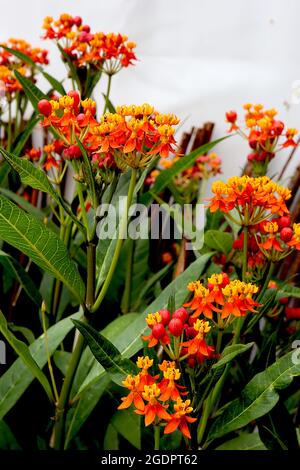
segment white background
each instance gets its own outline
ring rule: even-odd
[[[43,41],[41,27],[44,16],[49,15],[55,18],[62,12],[83,16],[84,22],[91,25],[92,31],[119,32],[126,34],[137,43],[137,54],[139,61],[136,66],[122,70],[114,80],[111,97],[114,104],[149,102],[162,112],[174,112],[184,120],[183,129],[189,129],[192,125],[200,126],[207,120],[217,123],[213,138],[222,137],[228,128],[223,119],[225,111],[232,109],[239,111],[245,102],[260,102],[269,107],[276,107],[280,112],[279,117],[291,127],[300,127],[300,104],[292,103],[292,83],[300,79],[299,28],[300,2],[296,0],[91,0],[0,0],[0,40],[4,41],[11,36],[24,38],[32,43],[50,49],[50,61],[49,72],[59,78],[64,76],[64,68],[59,59],[59,55],[50,41]],[[238,137],[233,137],[218,146],[217,150],[223,161],[224,177],[239,173],[248,152],[247,144]],[[283,153],[277,156],[273,168],[281,166],[286,157]],[[298,150],[289,171],[290,175],[299,158]]]

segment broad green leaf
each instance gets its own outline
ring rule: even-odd
[[[12,150],[15,156],[19,156],[21,153],[24,147],[34,128],[38,122],[40,120],[39,119],[34,112],[32,116],[30,119],[26,124],[26,126],[24,130],[19,134],[17,138],[13,143],[13,150]]]
[[[56,350],[53,356],[53,359],[56,366],[62,373],[65,378],[67,372],[72,353],[66,351],[62,351],[58,350],[57,352]]]
[[[87,77],[84,95],[85,96],[81,99],[91,97],[92,94],[101,77],[102,73],[102,71],[101,69],[93,73],[88,74],[88,79]]]
[[[68,66],[69,67],[71,76],[75,81],[78,87],[78,89],[81,93],[81,85],[77,72],[76,68],[73,63],[69,56],[61,45],[60,45],[58,41],[56,44],[58,48],[62,55],[63,60],[65,61]]]
[[[299,450],[299,447],[293,418],[290,414],[281,400],[280,399],[270,412],[257,420],[257,424],[260,437],[262,441],[268,450]]]
[[[45,72],[41,70],[41,72],[46,79],[50,84],[54,90],[55,90],[63,96],[67,94],[65,89],[60,81],[59,81],[54,77],[46,72]]]
[[[231,251],[233,242],[233,240],[232,236],[228,233],[217,230],[209,230],[205,232],[204,237],[204,242],[206,246],[219,252],[221,252],[227,254]]]
[[[123,410],[121,411],[117,411],[111,419],[111,423],[118,433],[129,442],[133,446],[140,450],[141,448],[141,417],[130,410]]]
[[[6,160],[11,166],[19,175],[23,184],[39,190],[48,194],[57,202],[60,203],[60,199],[58,194],[53,187],[49,181],[47,176],[44,171],[37,167],[27,159],[18,157],[8,152],[4,149],[0,147],[0,152]]]
[[[25,339],[28,343],[28,344],[32,344],[35,340],[35,336],[34,335],[30,329],[23,326],[19,326],[12,323],[8,323],[9,328],[11,331],[20,333]]]
[[[94,356],[102,366],[109,374],[112,380],[121,386],[123,379],[129,374],[138,372],[135,364],[128,359],[124,359],[116,347],[107,339],[88,324],[74,320],[74,324],[86,340]]]
[[[242,433],[237,437],[229,440],[216,448],[215,450],[223,450],[221,451],[228,450],[267,450],[260,438],[257,432],[251,433]]]
[[[19,357],[0,378],[0,419],[2,419],[6,414],[16,403],[34,379],[34,375],[32,373]],[[52,355],[64,338],[74,327],[72,319],[79,319],[82,315],[81,311],[59,322],[47,330],[49,353]],[[29,346],[29,351],[33,359],[41,370],[44,367],[47,361],[47,357],[45,345],[44,333]]]
[[[0,422],[0,450],[21,450],[21,448],[16,439],[14,435],[8,425],[2,420]]]
[[[218,362],[213,365],[211,369],[217,369],[221,368],[229,362],[230,362],[238,355],[242,354],[252,348],[254,344],[253,342],[252,342],[245,345],[241,344],[236,344],[225,347]]]
[[[30,214],[34,216],[34,218],[42,222],[55,233],[59,235],[59,229],[57,225],[50,219],[48,213],[43,210],[38,208],[34,206],[24,198],[21,196],[8,189],[0,187],[0,194],[4,195],[7,198],[16,203],[19,207],[23,209]]]
[[[6,253],[0,250],[0,263],[4,268],[10,275],[12,277],[20,284],[28,296],[36,305],[40,306],[42,302],[42,298],[37,288],[29,275],[19,263],[12,257]]]
[[[66,425],[66,429],[68,430],[66,439],[65,448],[67,448],[70,441],[74,438],[81,428],[99,401],[101,397],[106,390],[110,382],[110,376],[103,371],[102,376],[98,377],[91,386],[84,391],[77,400],[67,414]]]
[[[7,322],[3,314],[0,309],[0,329],[1,333],[6,339],[14,350],[29,369],[34,376],[40,383],[44,389],[50,401],[54,401],[51,387],[45,375],[35,361],[30,353],[28,346],[23,342],[17,339],[13,334],[8,328]]]
[[[244,426],[269,412],[275,406],[279,399],[279,391],[287,387],[292,381],[294,377],[300,375],[300,364],[299,360],[295,360],[295,351],[291,352],[280,358],[273,364],[264,371],[257,374],[252,379],[241,392],[240,397],[234,400],[225,407],[224,411],[213,423],[209,432],[208,441],[215,439]]]
[[[158,194],[172,181],[173,177],[187,169],[191,167],[194,163],[196,159],[199,155],[204,154],[211,150],[216,145],[224,140],[230,136],[226,136],[224,137],[208,143],[196,149],[188,155],[182,157],[177,161],[168,169],[161,171],[154,184],[150,191],[144,195],[142,199],[144,204],[148,204],[151,199],[151,193]]]
[[[43,99],[48,99],[46,94],[43,93],[32,81],[21,74],[16,70],[15,69],[14,73],[18,81],[19,81],[23,88],[26,95],[33,106],[37,111],[38,109],[38,102]]]
[[[111,450],[109,451],[115,450],[119,450],[119,444],[118,433],[114,427],[110,424],[109,424],[106,431],[104,438],[103,447],[104,450]]]
[[[84,298],[85,286],[78,272],[76,265],[70,258],[67,250],[64,244],[55,234],[34,218],[20,209],[4,197],[0,195],[0,237],[8,243],[12,245],[31,258],[40,267],[62,281],[82,304]]]
[[[85,388],[85,386],[105,372],[103,368],[94,357],[89,347],[87,347],[84,352],[81,359],[74,378],[71,394],[71,397],[77,398]],[[128,327],[132,324],[134,320],[138,318],[140,314],[134,313],[128,313],[128,314],[120,316],[114,320],[106,327],[102,331],[103,336],[112,342]]]

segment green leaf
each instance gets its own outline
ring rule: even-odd
[[[204,242],[206,246],[219,252],[227,254],[232,250],[233,239],[231,235],[228,233],[217,230],[209,230],[205,232],[204,237]]]
[[[260,438],[257,432],[251,433],[242,433],[237,437],[226,442],[216,448],[215,450],[267,450]]]
[[[234,400],[225,407],[224,411],[213,423],[209,432],[208,439],[209,441],[242,427],[266,414],[275,406],[279,399],[278,391],[287,387],[292,381],[294,376],[300,376],[300,362],[294,359],[295,351],[291,352],[280,358],[273,364],[264,371],[257,374],[252,379],[241,392],[240,397]]]
[[[50,230],[30,215],[20,209],[4,197],[0,195],[0,237],[8,243],[12,245],[31,258],[40,267],[64,283],[78,300],[81,304],[84,299],[85,287],[75,264],[70,258],[67,249],[61,240]]]
[[[173,177],[187,169],[191,167],[194,163],[196,159],[199,155],[204,154],[211,150],[214,146],[231,136],[226,136],[224,137],[208,143],[196,149],[188,155],[181,157],[178,161],[174,163],[171,168],[161,171],[154,184],[150,192],[146,193],[142,198],[142,202],[147,205],[151,199],[151,193],[159,193],[172,181]]]
[[[0,263],[4,268],[10,275],[12,277],[20,284],[28,296],[36,305],[40,306],[42,302],[42,298],[37,288],[31,278],[21,265],[12,257],[6,253],[0,250]]]
[[[103,447],[104,450],[119,450],[119,444],[118,433],[114,427],[110,424],[109,424],[106,431],[104,438]]]
[[[26,126],[24,130],[18,135],[16,140],[13,143],[13,152],[15,156],[19,156],[21,153],[24,147],[34,128],[38,122],[40,120],[39,119],[34,112],[32,116],[30,119],[26,124]]]
[[[277,290],[276,297],[277,302],[281,298],[285,297],[289,297],[300,298],[300,288],[298,287],[292,286],[290,285],[286,285],[281,287]]]
[[[236,356],[242,354],[252,348],[254,344],[254,342],[252,342],[245,345],[241,344],[236,344],[225,347],[218,362],[213,365],[212,368],[216,370],[222,367],[233,360]]]
[[[62,84],[56,79],[52,76],[46,72],[44,71],[42,67],[37,65],[30,57],[23,53],[17,50],[12,49],[6,46],[0,46],[4,49],[12,54],[18,58],[22,61],[30,65],[41,73],[43,74],[43,75],[53,88],[57,91],[62,95],[66,95],[66,92]]]
[[[50,84],[54,90],[55,90],[63,96],[67,94],[65,89],[60,81],[59,81],[54,77],[46,72],[45,72],[41,70],[41,72],[46,79]]]
[[[73,63],[69,56],[61,45],[57,42],[56,44],[58,48],[61,53],[64,60],[67,64],[69,68],[71,77],[75,80],[79,90],[81,91],[81,85],[77,72],[76,68]]]
[[[19,357],[0,378],[0,419],[2,419],[6,414],[16,403],[34,379],[34,375]],[[47,330],[49,352],[51,356],[59,345],[74,326],[71,320],[72,318],[79,319],[82,315],[81,311],[59,322]],[[44,367],[47,361],[47,357],[45,345],[44,333],[29,346],[29,351],[33,359],[41,370]]]
[[[99,81],[101,77],[102,73],[102,69],[99,70],[93,73],[88,74],[88,76],[85,88],[84,98],[88,98],[91,97],[95,87]]]
[[[65,351],[55,351],[54,356],[53,354],[53,359],[56,366],[62,373],[65,378],[67,372],[72,353]]]
[[[9,328],[11,331],[20,333],[25,338],[28,343],[28,344],[32,344],[35,340],[35,336],[34,335],[30,329],[25,327],[16,325],[12,323],[8,323]]]
[[[4,149],[0,147],[0,151],[3,156],[6,160],[11,166],[19,175],[23,184],[39,190],[48,194],[57,202],[60,203],[60,199],[58,194],[53,187],[49,181],[47,176],[41,169],[37,167],[27,159],[20,158],[8,152]]]
[[[76,141],[81,151],[83,157],[84,163],[83,170],[84,178],[91,193],[92,206],[96,208],[98,205],[97,197],[96,196],[95,181],[91,165],[91,160],[90,160],[84,147],[78,138],[75,135]]]
[[[7,322],[3,314],[0,309],[0,330],[2,335],[4,336],[11,346],[29,369],[34,376],[40,383],[44,389],[50,401],[54,401],[51,387],[45,375],[40,368],[30,353],[29,349],[25,343],[19,340],[9,331]]]
[[[121,411],[117,411],[111,419],[111,423],[115,430],[133,446],[141,451],[141,421],[140,416],[132,412],[132,410],[123,410]]]
[[[74,320],[75,325],[86,340],[94,356],[102,366],[109,374],[112,380],[117,384],[122,385],[122,382],[128,374],[136,373],[137,371],[136,365],[128,359],[123,359],[118,349],[107,339],[88,324]]]
[[[38,102],[43,99],[48,99],[46,94],[45,94],[30,80],[21,74],[16,70],[15,69],[14,73],[18,81],[19,81],[23,88],[26,95],[33,106],[38,112]]]
[[[116,109],[109,98],[108,97],[107,104],[107,108],[110,113],[116,113]],[[102,93],[103,97],[106,103],[106,94],[104,93]]]
[[[2,420],[0,422],[0,450],[21,450],[21,448],[16,439],[14,435],[8,425]]]

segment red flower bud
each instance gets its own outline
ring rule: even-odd
[[[279,303],[283,305],[285,305],[289,302],[289,298],[287,297],[283,297],[279,299]]]
[[[237,119],[237,114],[236,112],[231,110],[232,111],[226,112],[226,118],[227,122],[231,123],[235,123],[235,122]]]
[[[163,325],[167,325],[169,322],[171,318],[171,314],[170,314],[169,310],[165,309],[161,309],[160,311],[159,309],[159,314],[160,314],[162,319],[162,323]]]
[[[196,364],[196,358],[194,357],[189,357],[188,359],[187,357],[187,362],[189,367],[192,368],[194,368]]]
[[[187,338],[190,339],[194,338],[197,334],[197,332],[193,327],[189,326],[185,329]]]
[[[73,97],[74,103],[74,107],[78,107],[78,106],[80,102],[80,96],[78,92],[73,90],[72,90],[67,93],[72,99]]]
[[[41,114],[47,117],[52,113],[52,108],[51,104],[48,100],[44,99],[41,99],[38,104],[38,108]]]
[[[300,320],[300,308],[286,307],[285,310],[285,312],[287,319],[292,320],[290,319],[295,319]]]
[[[159,340],[163,338],[166,334],[166,331],[164,325],[160,323],[153,326],[152,332],[152,336],[157,339]]]
[[[73,22],[77,27],[81,26],[82,22],[82,18],[80,16],[77,16],[73,17]]]
[[[279,218],[278,218],[277,222],[280,229],[284,228],[285,227],[290,227],[291,223],[291,219],[289,215],[285,215],[287,216],[283,216]]]
[[[170,322],[168,326],[170,332],[173,336],[178,337],[182,334],[183,330],[183,322],[178,318],[173,318]]]
[[[81,29],[83,31],[87,33],[90,33],[90,26],[88,25],[83,25]]]
[[[186,309],[182,307],[178,309],[173,313],[172,318],[177,318],[181,320],[183,324],[185,323],[188,317],[188,314]]]
[[[271,128],[272,133],[276,136],[280,136],[282,134],[284,127],[284,123],[281,121],[277,120],[273,122],[272,129]]]
[[[82,155],[80,148],[78,145],[71,145],[70,147],[64,150],[64,154],[65,158],[71,159],[76,158],[80,158]]]
[[[289,227],[284,227],[280,232],[280,239],[285,242],[289,242],[293,236],[293,230]]]

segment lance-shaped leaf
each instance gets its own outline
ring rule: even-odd
[[[224,411],[214,422],[209,432],[208,441],[215,439],[244,426],[269,412],[275,406],[279,399],[279,391],[287,387],[292,381],[294,376],[300,376],[300,362],[296,352],[293,351],[280,358],[263,372],[256,374],[243,390],[238,398],[234,400],[225,407]]]
[[[33,375],[40,383],[44,389],[50,401],[54,401],[51,387],[45,375],[31,355],[28,346],[23,342],[17,339],[9,329],[5,318],[3,314],[0,309],[0,332],[6,339],[21,359],[26,365],[30,370]]]
[[[55,202],[60,205],[78,226],[82,231],[83,227],[82,224],[78,221],[76,217],[72,212],[68,205],[59,194],[55,190],[49,181],[46,174],[39,168],[34,165],[29,160],[17,157],[4,149],[0,146],[0,151],[3,156],[15,171],[17,171],[20,177],[23,184],[28,185],[33,188],[37,189],[50,195]]]
[[[26,124],[26,126],[24,130],[19,134],[13,143],[13,151],[14,155],[18,156],[22,153],[23,148],[31,134],[34,127],[35,127],[39,120],[35,112],[34,112],[30,119]]]
[[[30,57],[25,54],[21,52],[2,45],[1,47],[24,62],[36,69],[43,75],[53,88],[57,91],[62,95],[66,95],[66,92],[61,82],[60,82],[51,75],[44,71],[42,67],[36,64]]]
[[[2,419],[6,414],[16,403],[34,379],[34,376],[31,371],[19,357],[0,378],[0,419]],[[81,318],[83,312],[79,312],[69,317],[62,320],[47,330],[49,354],[52,355],[59,345],[64,339],[67,334],[74,328],[71,318]],[[45,344],[45,336],[43,334],[33,342],[29,347],[29,351],[34,360],[40,368],[44,367],[47,361],[47,354]]]
[[[63,282],[78,300],[82,304],[84,297],[85,287],[77,269],[76,264],[72,261],[66,248],[62,241],[50,230],[46,228],[43,224],[33,218],[30,214],[26,213],[4,197],[0,195],[0,238],[1,238],[28,256],[39,266],[44,270]]]
[[[177,161],[169,168],[160,172],[153,186],[149,192],[144,194],[141,199],[142,203],[147,204],[151,201],[152,194],[157,194],[159,193],[172,182],[173,178],[178,174],[191,167],[194,163],[196,159],[199,155],[204,154],[211,150],[214,146],[231,136],[226,136],[224,137],[208,143],[196,149],[188,155],[182,157]]]
[[[233,239],[231,235],[229,233],[218,231],[220,230],[209,230],[205,232],[204,237],[204,242],[206,246],[219,252],[227,254],[231,251],[233,243]]]
[[[6,253],[0,250],[0,264],[4,267],[5,271],[9,273],[22,287],[28,296],[36,305],[40,306],[42,302],[42,298],[40,293],[31,278],[21,265],[12,257]]]
[[[133,362],[128,359],[124,359],[118,349],[106,338],[89,325],[85,323],[74,320],[73,321],[75,325],[86,340],[93,354],[98,361],[109,374],[113,381],[120,385],[124,379],[128,374],[133,374],[137,373],[137,369]]]
[[[21,74],[16,70],[15,69],[14,73],[18,81],[19,81],[23,88],[29,100],[35,109],[38,110],[38,102],[43,99],[48,99],[47,95],[42,92],[33,82]]]
[[[225,348],[224,349],[218,362],[213,365],[212,369],[218,370],[216,369],[222,368],[228,363],[232,361],[235,357],[247,351],[251,348],[253,347],[254,343],[252,342],[245,345],[241,344],[238,344],[230,345]]]

